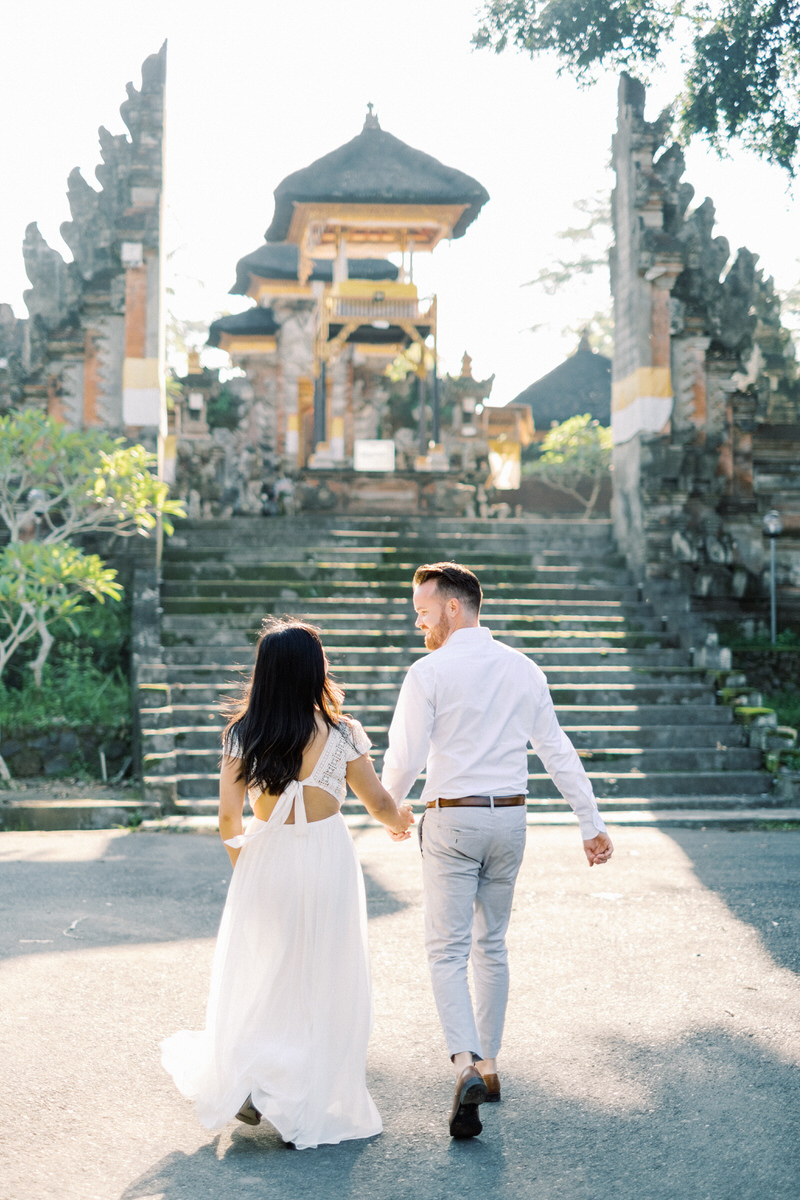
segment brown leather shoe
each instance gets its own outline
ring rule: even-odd
[[[467,1066],[460,1073],[457,1080],[449,1124],[450,1135],[455,1138],[468,1138],[476,1136],[482,1132],[482,1126],[477,1107],[488,1099],[487,1085],[475,1066]]]
[[[483,1076],[487,1089],[487,1102],[496,1103],[500,1101],[501,1097],[501,1091],[499,1078],[497,1073],[487,1074]]]

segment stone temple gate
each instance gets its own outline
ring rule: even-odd
[[[227,351],[240,373],[225,384],[194,355],[171,403],[165,395],[162,225],[166,45],[143,64],[141,88],[130,85],[121,113],[129,135],[100,131],[99,192],[74,171],[69,179],[70,220],[61,229],[75,259],[68,264],[29,225],[23,250],[30,283],[25,321],[0,304],[0,409],[36,405],[76,428],[99,426],[160,449],[160,469],[197,518],[301,510],[364,513],[486,514],[481,488],[487,479],[514,486],[521,447],[533,436],[528,405],[487,406],[494,378],[475,380],[466,354],[460,376],[440,376],[437,357],[437,299],[419,297],[413,274],[415,255],[433,252],[443,239],[465,237],[489,196],[479,181],[384,132],[371,105],[360,134],[279,183],[264,243],[240,259],[232,292],[253,301],[248,311],[212,322],[207,342]],[[696,605],[738,611],[763,597],[767,554],[761,524],[766,511],[779,510],[785,530],[776,547],[782,605],[800,610],[800,390],[791,338],[781,324],[778,298],[752,252],[741,248],[732,262],[709,199],[695,208],[680,146],[666,143],[667,119],[644,120],[644,86],[623,74],[614,155],[612,280],[615,326],[611,423],[614,437],[613,512],[616,541],[641,580],[677,583]],[[231,419],[209,423],[209,413],[222,404]]]
[[[611,270],[615,328],[611,424],[614,438],[613,515],[617,543],[641,579],[675,581],[692,596],[693,607],[735,616],[764,594],[768,553],[761,523],[768,510],[780,511],[785,534],[777,542],[778,578],[782,607],[800,615],[800,387],[791,336],[781,325],[779,301],[770,278],[757,268],[757,255],[741,248],[731,261],[729,242],[714,232],[715,210],[710,198],[690,210],[695,191],[684,179],[684,157],[678,144],[666,144],[668,113],[652,123],[644,120],[645,88],[625,74],[620,82],[618,124],[612,150],[616,180],[612,206],[614,229]]]

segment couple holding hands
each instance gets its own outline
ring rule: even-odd
[[[235,867],[216,943],[205,1030],[179,1032],[162,1043],[162,1061],[207,1128],[218,1128],[234,1117],[253,1125],[267,1119],[297,1150],[373,1136],[383,1125],[367,1088],[365,1067],[372,1012],[364,886],[355,848],[340,811],[348,787],[397,842],[407,840],[415,817],[405,798],[423,767],[426,771],[418,829],[422,858],[426,945],[434,997],[456,1079],[448,1130],[453,1138],[469,1138],[481,1133],[480,1104],[501,1100],[497,1066],[508,995],[506,933],[526,836],[527,744],[531,745],[578,818],[588,865],[608,862],[613,849],[580,759],[558,724],[544,674],[531,660],[495,639],[479,622],[482,593],[478,578],[464,566],[450,562],[419,566],[413,578],[413,604],[428,654],[408,669],[392,721],[381,780],[368,757],[371,744],[361,725],[341,712],[343,694],[333,681],[317,631],[302,622],[269,622],[259,638],[253,675],[223,737],[218,828]],[[249,796],[254,815],[243,829],[244,800]],[[466,966],[471,958],[475,995],[470,995]]]

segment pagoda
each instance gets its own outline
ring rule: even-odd
[[[210,327],[208,344],[226,350],[247,381],[232,381],[246,400],[260,404],[260,441],[269,443],[275,459],[291,472],[335,471],[349,468],[359,444],[381,441],[383,408],[388,394],[385,370],[405,350],[413,362],[417,395],[416,450],[423,461],[441,436],[437,350],[437,297],[420,298],[414,279],[414,256],[432,252],[441,241],[462,237],[489,197],[479,181],[412,147],[382,129],[371,104],[362,131],[349,142],[284,179],[276,189],[274,214],[262,245],[239,261],[231,293],[252,298],[254,307],[243,313],[218,319]]]

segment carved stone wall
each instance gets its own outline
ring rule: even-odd
[[[762,534],[762,516],[773,507],[782,513],[786,532],[777,545],[780,606],[800,617],[800,389],[791,337],[781,325],[779,305],[772,282],[758,267],[758,257],[743,247],[732,260],[728,240],[715,234],[716,209],[709,198],[689,213],[695,190],[682,179],[685,164],[679,145],[665,145],[666,120],[644,120],[645,88],[624,74],[620,82],[618,126],[614,142],[615,189],[612,208],[616,241],[612,253],[612,286],[616,323],[612,394],[614,489],[612,508],[618,542],[642,580],[677,579],[699,608],[732,614],[750,604],[757,609],[765,594],[768,546]]]
[[[100,191],[88,185],[77,168],[69,174],[67,195],[72,219],[61,226],[61,233],[74,258],[69,263],[43,239],[35,222],[27,227],[23,248],[24,261],[31,288],[24,294],[29,318],[14,320],[8,306],[0,306],[0,378],[0,409],[25,405],[36,405],[75,428],[98,426],[153,442],[162,418],[162,321],[160,308],[161,224],[166,44],[143,64],[141,89],[127,84],[127,99],[119,110],[131,136],[98,130],[102,163],[95,169]]]

